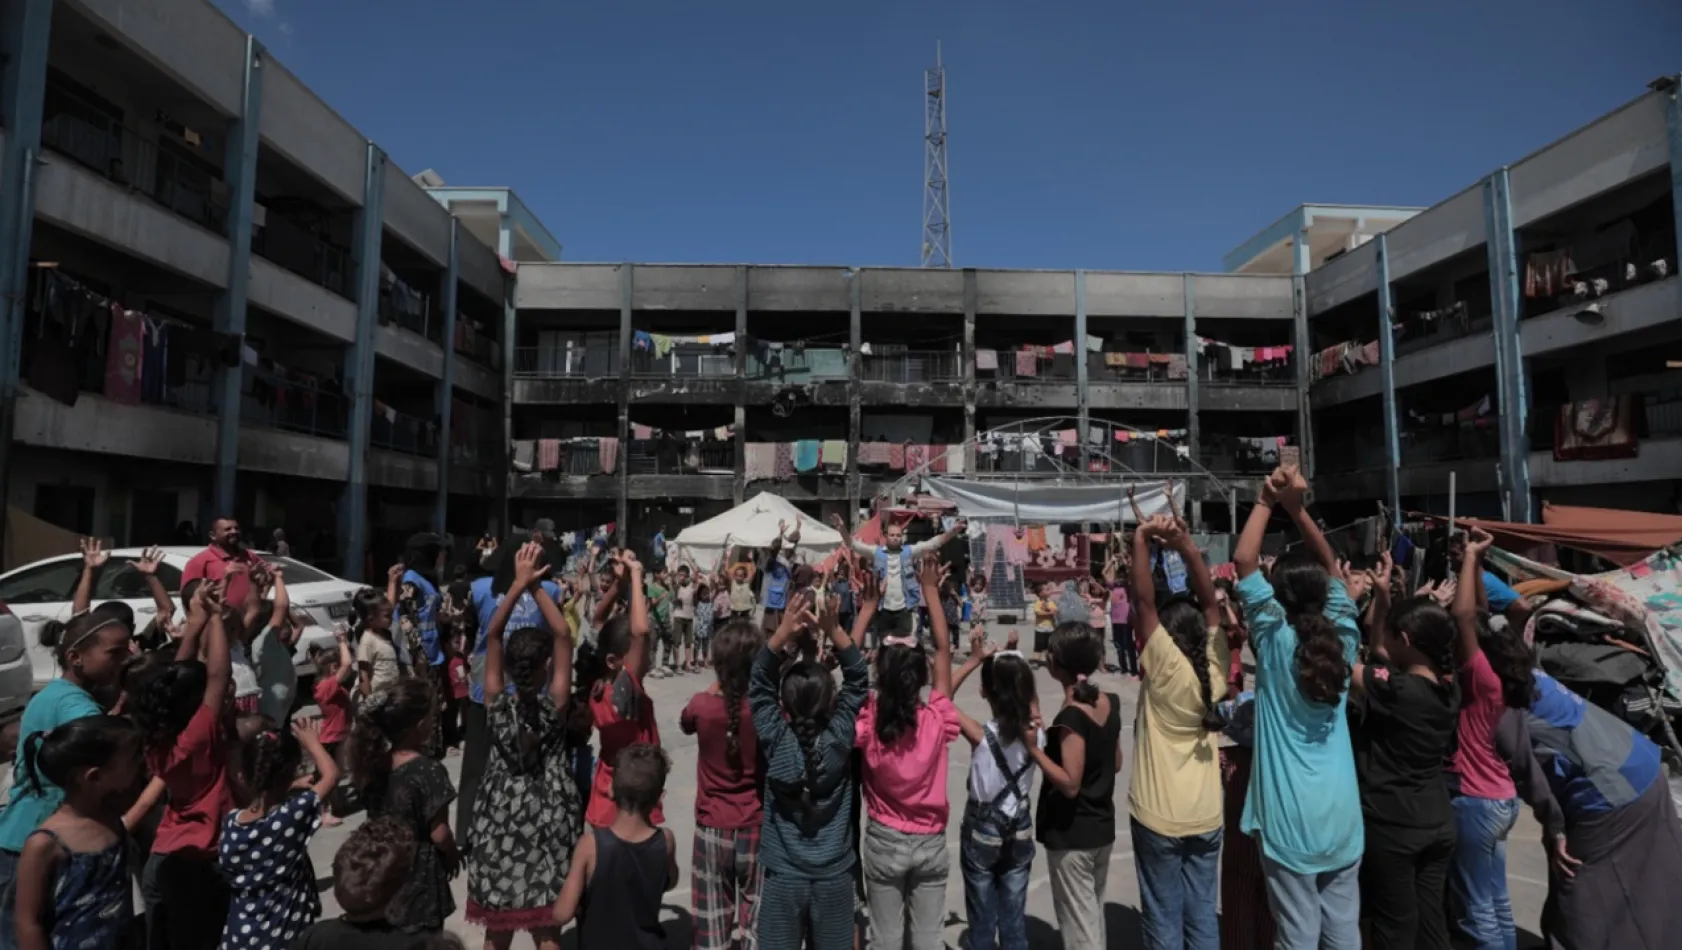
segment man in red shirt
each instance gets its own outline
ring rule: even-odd
[[[241,563],[251,566],[263,564],[261,557],[245,547],[240,538],[239,524],[234,517],[222,516],[214,519],[211,524],[209,546],[190,560],[183,571],[181,582],[184,588],[193,581],[218,581],[228,575],[229,565]],[[236,572],[229,581],[224,600],[228,605],[243,605],[249,593],[250,583],[247,572]]]

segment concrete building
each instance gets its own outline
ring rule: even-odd
[[[768,487],[818,516],[855,509],[905,473],[849,455],[844,466],[778,479],[749,463],[755,446],[804,439],[970,446],[965,470],[1015,474],[1008,462],[976,455],[974,436],[1027,420],[1058,416],[1083,433],[1097,426],[1112,458],[1136,471],[1254,473],[1263,465],[1245,446],[1296,442],[1302,430],[1297,362],[1283,354],[1265,366],[1218,362],[1198,353],[1199,338],[1250,351],[1294,346],[1306,323],[1290,276],[869,268],[521,263],[517,280],[510,432],[515,441],[556,440],[558,453],[514,475],[509,495],[513,522],[551,516],[564,531],[613,521],[637,539],[705,517]],[[1163,442],[1110,445],[1116,427],[1171,432],[1185,457]],[[1144,366],[1116,366],[1116,353],[1158,357]],[[1228,518],[1225,493],[1213,493],[1212,523]],[[1015,362],[1024,346],[1047,348],[1029,367]],[[609,474],[599,454],[604,437],[618,449]],[[698,337],[733,334],[729,346]]]
[[[1310,270],[1305,280],[1313,352],[1353,343],[1311,371],[1312,457],[1318,496],[1370,514],[1374,499],[1402,508],[1444,512],[1452,475],[1460,512],[1537,521],[1545,501],[1671,512],[1682,509],[1682,295],[1676,248],[1682,192],[1682,107],[1673,77],[1625,106]]]
[[[1257,274],[1303,274],[1361,246],[1377,235],[1416,215],[1423,209],[1410,207],[1343,205],[1299,205],[1223,257],[1223,266],[1228,273]]]
[[[0,392],[9,394],[6,503],[72,530],[136,543],[170,539],[180,524],[231,511],[261,539],[274,527],[286,528],[295,552],[355,578],[372,559],[384,564],[414,530],[437,529],[472,538],[500,519],[506,469],[504,336],[510,279],[494,242],[461,221],[215,7],[203,0],[15,0],[0,12],[0,41],[5,57],[0,103],[5,148],[0,153],[0,284],[9,346]]]

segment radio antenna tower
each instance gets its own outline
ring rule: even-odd
[[[921,267],[949,268],[953,266],[950,239],[950,217],[947,166],[947,134],[945,77],[939,41],[935,67],[925,70],[925,186],[923,202],[923,232],[921,258]]]

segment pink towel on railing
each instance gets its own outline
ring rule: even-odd
[[[891,470],[904,471],[907,463],[907,446],[903,443],[890,443],[889,448],[889,458],[888,465]]]
[[[144,327],[144,316],[138,311],[124,310],[114,302],[109,309],[111,313],[107,364],[104,382],[104,394],[107,399],[123,404],[134,405],[141,401],[142,385],[142,358]]]
[[[614,474],[619,446],[619,440],[615,437],[604,437],[599,440],[598,447],[601,469],[604,474]]]
[[[1038,362],[1038,356],[1034,350],[1018,350],[1015,355],[1016,375],[1020,377],[1032,377],[1037,376]]]
[[[537,462],[538,471],[554,471],[559,468],[560,444],[559,439],[542,439],[538,441]]]
[[[923,469],[929,460],[929,445],[908,445],[905,449],[905,467],[908,472],[913,472]]]
[[[771,480],[775,474],[775,446],[769,443],[748,443],[745,447],[745,481]]]
[[[949,447],[945,445],[931,445],[927,447],[928,456],[929,472],[935,474],[945,474],[948,470],[948,455]]]
[[[975,365],[977,370],[996,371],[998,367],[997,350],[989,349],[975,349]]]

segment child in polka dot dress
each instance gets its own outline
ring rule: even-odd
[[[321,824],[323,798],[338,784],[338,767],[320,740],[318,722],[294,720],[289,731],[284,727],[263,729],[244,744],[242,760],[244,785],[256,796],[248,807],[227,814],[220,843],[220,865],[232,890],[221,946],[224,950],[283,950],[322,913],[307,847],[311,836]],[[317,777],[312,785],[298,778],[303,753],[307,748]]]

